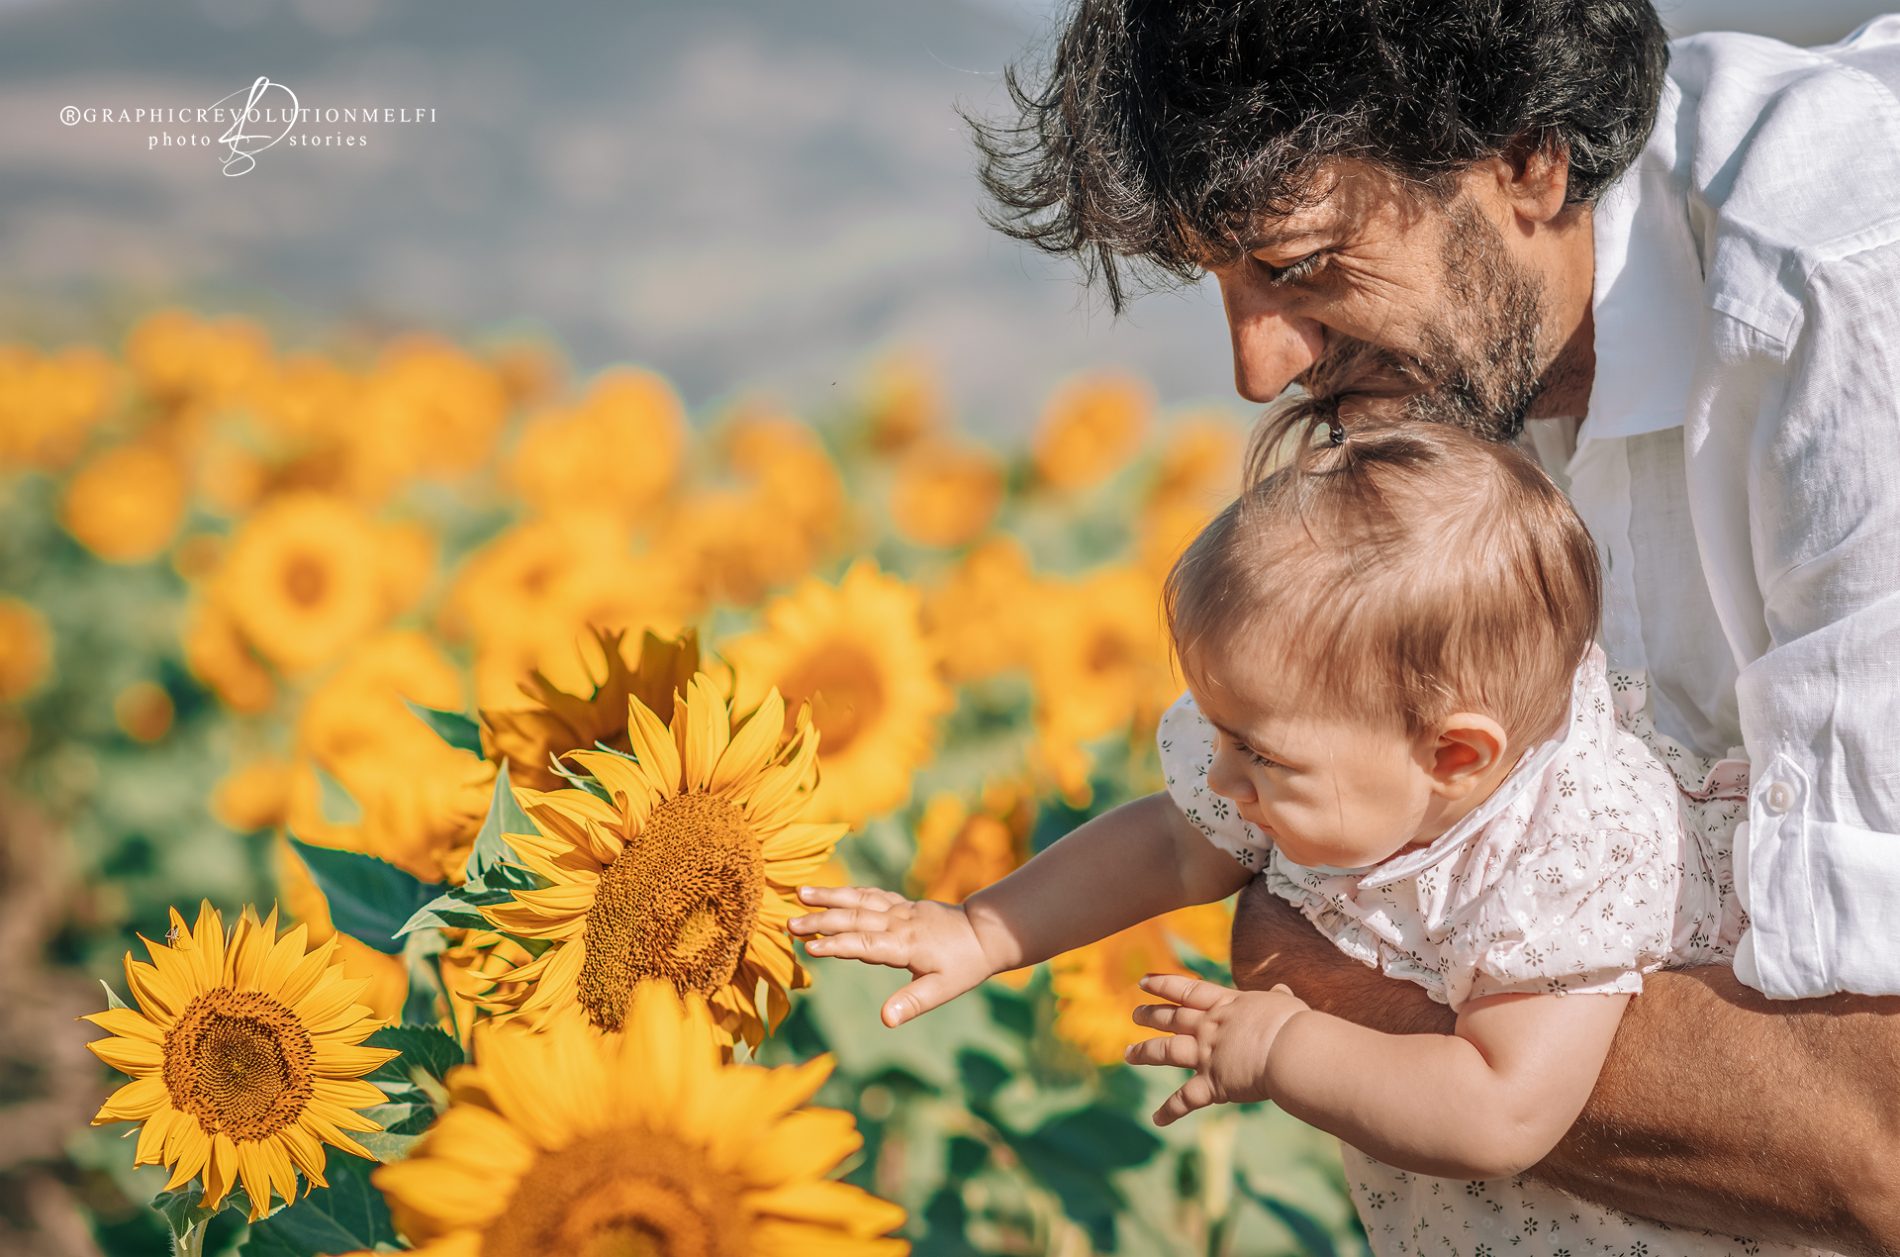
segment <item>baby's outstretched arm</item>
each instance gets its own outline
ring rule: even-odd
[[[1499,994],[1465,1004],[1453,1035],[1387,1035],[1308,1008],[1282,986],[1266,992],[1240,992],[1175,975],[1149,975],[1143,988],[1174,1002],[1137,1009],[1136,1022],[1173,1033],[1134,1045],[1128,1057],[1137,1063],[1182,1065],[1198,1071],[1155,1115],[1161,1125],[1209,1103],[1266,1099],[1391,1166],[1435,1176],[1482,1179],[1515,1175],[1542,1160],[1574,1122],[1594,1085],[1629,997],[1623,994]]]
[[[800,887],[801,902],[824,909],[789,921],[791,933],[810,939],[806,949],[814,955],[850,958],[910,970],[914,979],[885,1002],[881,1018],[891,1027],[936,1007],[998,973],[1033,964],[1179,907],[1218,900],[1239,890],[1252,875],[1210,842],[1184,816],[1165,793],[1141,798],[1089,820],[1026,863],[1023,867],[957,905],[911,900],[879,888]]]

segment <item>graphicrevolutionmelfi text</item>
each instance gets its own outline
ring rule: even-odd
[[[221,107],[186,107],[182,108],[86,108],[79,110],[78,121],[118,123],[225,123],[239,120],[262,123],[415,123],[436,121],[436,108],[379,107],[371,108],[343,107],[253,108],[246,110]]]

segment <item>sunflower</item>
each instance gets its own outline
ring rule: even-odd
[[[939,675],[938,650],[923,628],[919,594],[899,578],[883,574],[867,559],[854,564],[836,587],[813,579],[764,608],[762,629],[729,643],[721,652],[737,671],[741,701],[754,701],[757,692],[772,685],[792,703],[809,701],[826,749],[825,774],[812,804],[813,815],[854,823],[902,804],[910,795],[912,775],[929,759],[935,743],[937,718],[951,707],[951,694]]]
[[[365,1158],[373,1156],[346,1132],[382,1129],[358,1110],[385,1102],[383,1092],[361,1078],[398,1053],[360,1045],[380,1025],[356,999],[366,984],[343,978],[330,942],[305,952],[306,932],[300,925],[279,936],[276,911],[261,923],[248,906],[227,940],[221,916],[206,901],[191,928],[174,908],[167,945],[143,940],[152,958],[149,964],[125,957],[126,979],[139,1007],[118,1007],[84,1017],[113,1036],[87,1044],[100,1059],[135,1078],[108,1098],[92,1123],[142,1122],[133,1164],[164,1164],[172,1170],[168,1191],[202,1174],[205,1203],[214,1209],[241,1183],[254,1220],[268,1212],[272,1195],[294,1200],[300,1170],[308,1187],[325,1185],[323,1142]]]
[[[1137,453],[1153,407],[1152,391],[1137,377],[1116,373],[1100,373],[1067,382],[1052,396],[1032,440],[1032,458],[1037,477],[1043,484],[1058,490],[1080,490],[1094,486],[1120,470]]]
[[[643,522],[648,512],[671,490],[681,470],[689,439],[684,407],[671,384],[655,372],[623,367],[600,373],[577,402],[542,412],[527,423],[508,465],[517,492],[538,515],[553,517],[575,513],[606,516],[625,526]]]
[[[1023,612],[1038,603],[1042,584],[1021,541],[1006,535],[994,535],[972,548],[942,580],[927,590],[924,607],[926,625],[932,636],[941,643],[946,675],[953,681],[982,680],[1023,666],[1030,652],[1035,627]]]
[[[794,897],[797,885],[825,863],[845,827],[800,822],[817,772],[818,733],[801,711],[787,740],[784,703],[775,690],[736,728],[729,703],[702,672],[676,701],[671,729],[636,697],[628,701],[630,757],[604,750],[575,750],[564,757],[591,776],[611,802],[583,788],[514,793],[542,833],[505,835],[522,864],[551,883],[482,911],[504,933],[551,943],[539,957],[498,977],[495,1007],[536,1027],[576,1013],[601,1030],[621,1030],[635,982],[653,976],[708,997],[723,1034],[757,1044],[788,1009],[788,992],[810,982],[795,956],[784,922],[803,910]],[[762,978],[769,989],[763,1017],[755,995]]]
[[[706,1005],[693,993],[682,1002],[663,982],[642,982],[631,999],[625,1035],[596,1037],[569,1021],[539,1036],[485,1023],[476,1030],[475,1063],[449,1075],[450,1105],[407,1159],[381,1167],[372,1174],[404,1236],[426,1257],[536,1257],[540,1254],[687,1253],[709,1257],[902,1257],[909,1245],[886,1235],[905,1220],[902,1208],[827,1176],[862,1144],[850,1113],[804,1106],[831,1072],[830,1057],[773,1069],[721,1063]]]
[[[188,487],[175,459],[150,444],[126,444],[101,453],[78,472],[67,487],[61,506],[61,523],[72,536],[98,557],[114,563],[141,563],[158,555],[177,533],[186,513]]]
[[[52,637],[44,617],[31,604],[0,594],[0,702],[17,701],[32,694],[45,683],[52,671]]]
[[[342,500],[318,494],[294,494],[273,500],[247,520],[236,533],[217,580],[218,594],[244,638],[263,656],[285,671],[305,670],[330,661],[378,626],[397,609],[386,576],[385,535],[360,510]]]
[[[563,782],[550,766],[552,757],[576,749],[592,749],[598,742],[626,751],[628,698],[638,698],[649,710],[662,709],[699,669],[699,651],[696,631],[667,640],[648,632],[644,635],[637,661],[629,662],[621,648],[627,632],[593,629],[593,638],[603,660],[603,671],[597,678],[588,667],[589,695],[572,694],[562,690],[537,669],[519,688],[533,703],[525,708],[482,710],[486,748],[491,758],[507,761],[511,783],[541,790],[557,789]]]
[[[1056,999],[1055,1032],[1100,1064],[1117,1063],[1130,1043],[1162,1033],[1135,1025],[1130,1018],[1136,1005],[1154,1002],[1136,984],[1145,973],[1179,970],[1180,965],[1169,939],[1176,936],[1207,958],[1224,963],[1229,951],[1230,918],[1219,903],[1189,906],[1141,923],[1051,960],[1052,989]]]
[[[1005,491],[1005,471],[999,459],[980,446],[956,444],[945,441],[924,441],[904,455],[898,465],[891,496],[892,523],[899,534],[921,546],[956,547],[972,541],[989,527],[1002,504]]]

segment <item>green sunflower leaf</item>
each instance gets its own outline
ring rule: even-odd
[[[537,829],[515,800],[509,780],[507,765],[504,761],[498,771],[489,810],[471,852],[466,868],[467,881],[480,883],[491,868],[504,862],[512,862],[517,858],[502,836],[507,833],[537,833]]]
[[[292,836],[289,841],[328,900],[334,926],[379,951],[389,954],[401,953],[403,946],[397,935],[416,912],[447,889],[444,883],[425,883],[389,863],[367,855],[312,845]]]
[[[479,724],[465,714],[426,707],[405,698],[405,705],[439,737],[450,746],[481,756],[482,750]]]
[[[164,1218],[174,1237],[181,1241],[193,1228],[206,1225],[217,1215],[232,1209],[248,1213],[250,1200],[241,1187],[234,1187],[216,1209],[205,1207],[202,1180],[194,1179],[177,1190],[160,1191],[150,1203]]]
[[[376,1163],[327,1147],[325,1175],[330,1186],[313,1190],[297,1202],[254,1224],[239,1251],[247,1257],[303,1257],[376,1249],[379,1245],[398,1246],[399,1240],[384,1199],[369,1180]]]

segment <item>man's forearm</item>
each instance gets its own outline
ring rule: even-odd
[[[1546,1182],[1616,1208],[1667,1222],[1862,1253],[1900,1252],[1900,1020],[1900,999],[1841,996],[1797,1003],[1773,1002],[1742,986],[1723,968],[1649,974],[1643,994],[1631,1002],[1593,1094],[1577,1123],[1533,1174]],[[1414,985],[1387,979],[1342,956],[1299,915],[1256,883],[1243,894],[1234,930],[1233,965],[1237,986],[1259,989],[1283,982],[1315,1007],[1392,1034],[1450,1033],[1455,1018]]]

